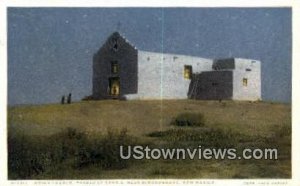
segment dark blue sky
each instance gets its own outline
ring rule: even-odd
[[[143,50],[191,55],[209,58],[215,58],[238,57],[262,60],[262,94],[263,100],[268,100],[284,102],[290,102],[291,98],[291,8],[155,8],[12,8],[8,8],[8,101],[9,105],[18,104],[34,104],[59,102],[61,95],[72,92],[75,100],[79,100],[83,97],[91,94],[92,84],[92,56],[101,46],[109,35],[116,30],[120,31],[127,39],[139,49]]]

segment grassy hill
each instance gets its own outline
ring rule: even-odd
[[[287,104],[261,102],[215,101],[177,100],[151,101],[124,101],[110,100],[108,101],[90,101],[74,103],[69,105],[52,104],[44,105],[8,107],[8,130],[14,146],[26,146],[27,141],[28,149],[42,147],[31,151],[43,154],[52,149],[60,149],[60,147],[50,147],[44,144],[61,143],[56,140],[61,138],[54,135],[62,134],[70,128],[79,132],[80,136],[84,135],[84,144],[80,149],[90,147],[93,140],[102,138],[102,147],[113,142],[117,138],[107,137],[112,133],[108,131],[115,131],[116,136],[120,136],[122,130],[126,131],[126,139],[130,137],[130,144],[149,144],[154,147],[195,146],[203,144],[213,147],[219,144],[230,144],[237,148],[262,147],[279,148],[279,160],[143,160],[126,163],[123,167],[103,166],[103,159],[99,161],[100,166],[87,160],[86,166],[78,168],[73,166],[74,156],[77,162],[78,153],[71,152],[58,163],[46,163],[45,159],[33,160],[41,163],[35,163],[42,166],[40,170],[33,166],[32,174],[23,176],[17,172],[13,165],[9,172],[10,179],[26,178],[43,179],[72,179],[115,178],[273,178],[289,178],[291,174],[290,148],[291,142],[291,107]],[[171,125],[172,121],[182,113],[191,113],[204,115],[204,127],[186,127]],[[16,152],[11,150],[11,163],[13,164]],[[24,169],[32,166],[32,155],[28,156],[29,164]],[[69,142],[75,146],[80,142],[76,141]],[[47,150],[40,150],[47,146]],[[201,140],[198,136],[204,136]],[[17,153],[22,154],[26,150]],[[65,139],[61,139],[64,144]],[[86,152],[95,152],[91,150]]]

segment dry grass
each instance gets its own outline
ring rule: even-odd
[[[247,143],[256,145],[260,144],[259,140],[261,137],[271,139],[268,143],[262,144],[262,146],[274,147],[278,147],[281,153],[279,161],[267,160],[261,160],[235,161],[225,160],[221,161],[213,160],[179,160],[175,161],[157,160],[144,160],[125,169],[117,170],[102,170],[93,166],[80,170],[76,170],[72,169],[65,164],[59,165],[55,168],[35,177],[37,179],[78,179],[121,178],[289,178],[291,175],[291,161],[290,157],[291,153],[291,138],[290,134],[291,116],[291,106],[287,104],[260,102],[214,101],[177,100],[151,101],[122,101],[110,100],[106,101],[92,101],[80,102],[69,105],[51,104],[45,105],[8,107],[8,130],[14,133],[21,133],[29,135],[37,135],[48,136],[56,133],[68,127],[77,128],[94,137],[105,133],[108,128],[115,129],[119,129],[126,128],[129,134],[137,137],[142,140],[148,141],[150,140],[155,144],[160,145],[168,142],[167,138],[157,138],[149,137],[149,134],[163,131],[167,132],[179,128],[170,124],[172,120],[182,113],[200,113],[204,115],[205,119],[205,127],[222,131],[230,131],[230,133],[238,133],[242,135],[249,136],[249,141],[244,142],[242,145],[247,147]],[[259,141],[250,141],[257,136]],[[194,128],[182,129],[186,132]]]
[[[270,128],[291,123],[291,112],[290,105],[284,104],[275,104],[260,102],[240,102],[224,101],[220,103],[216,101],[204,101],[182,100],[170,101],[93,101],[76,103],[69,105],[62,105],[56,104],[50,105],[28,106],[8,108],[8,120],[9,126],[17,130],[25,131],[29,134],[49,135],[55,133],[64,128],[69,127],[79,128],[91,133],[103,133],[108,127],[113,128],[127,128],[129,133],[133,135],[142,136],[151,132],[170,129],[170,122],[178,115],[184,112],[199,112],[204,114],[206,121],[205,125],[210,127],[233,130],[248,134],[253,133],[261,135],[270,135]]]

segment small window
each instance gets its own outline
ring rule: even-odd
[[[192,75],[192,66],[188,65],[185,65],[184,68],[184,78],[187,79],[191,79]]]
[[[117,61],[112,61],[111,64],[111,72],[115,74],[118,73],[119,69]]]
[[[216,82],[212,82],[212,86],[217,86],[219,84]]]
[[[246,68],[246,71],[251,71],[251,69],[250,68]]]
[[[248,79],[247,78],[243,78],[243,86],[247,86],[248,82]]]

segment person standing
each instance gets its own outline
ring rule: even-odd
[[[72,94],[70,93],[68,94],[67,103],[70,104],[71,104],[71,98]]]
[[[65,98],[64,94],[61,98],[61,104],[64,104],[65,102]]]

